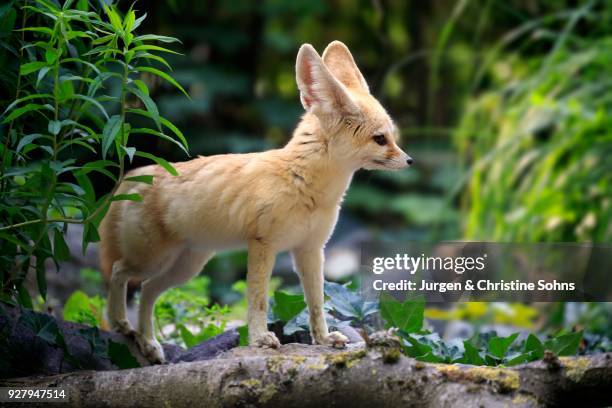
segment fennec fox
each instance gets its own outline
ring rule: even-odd
[[[305,43],[299,50],[296,62],[296,79],[305,113],[287,145],[283,148],[259,153],[217,155],[174,164],[180,176],[171,176],[158,166],[148,166],[132,171],[130,175],[154,175],[153,185],[124,181],[119,193],[139,193],[143,198],[142,202],[119,201],[112,204],[101,226],[101,268],[109,280],[108,317],[113,327],[121,333],[134,336],[141,350],[151,362],[164,362],[164,354],[152,331],[152,311],[156,298],[169,287],[182,284],[197,274],[217,250],[248,246],[248,264],[247,285],[249,344],[277,349],[280,341],[267,328],[267,289],[276,254],[281,251],[290,251],[302,284],[310,315],[311,334],[315,343],[343,347],[349,340],[339,332],[329,332],[323,313],[323,250],[336,224],[342,199],[355,171],[361,169],[401,170],[412,164],[412,159],[397,146],[398,130],[385,110],[372,95],[349,50],[342,42],[334,41],[328,45],[321,58],[311,45]],[[126,317],[126,284],[131,277],[143,281],[139,310],[138,330],[134,331]]]

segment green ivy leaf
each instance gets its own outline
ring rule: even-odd
[[[537,359],[541,359],[544,354],[544,346],[537,336],[533,334],[529,334],[525,342],[524,346],[524,350],[526,353],[530,353]]]
[[[274,293],[274,301],[273,312],[275,316],[283,322],[287,322],[306,308],[306,303],[304,302],[304,298],[302,294],[297,295],[285,293],[285,292],[278,291]]]
[[[385,322],[385,328],[395,327],[407,333],[413,333],[421,330],[423,323],[425,300],[421,297],[407,300],[401,303],[394,298],[387,294],[381,294],[380,301],[381,316]]]
[[[464,346],[464,355],[462,359],[458,362],[465,364],[480,365],[486,365],[485,361],[480,354],[478,349],[471,344],[471,342],[467,340],[463,342]]]
[[[493,337],[489,340],[488,345],[488,353],[492,356],[500,360],[504,358],[510,346],[515,340],[518,336],[519,333],[515,333],[507,337]]]
[[[179,331],[181,338],[187,347],[190,348],[198,344],[198,340],[196,336],[188,329],[186,328],[184,324],[179,324],[175,325]]]
[[[583,334],[582,330],[578,332],[563,334],[559,335],[549,340],[544,343],[544,348],[552,351],[558,356],[569,356],[577,354],[582,338]]]
[[[508,361],[504,364],[508,366],[512,366],[536,360],[534,356],[531,352],[528,352],[524,353],[519,353],[515,355],[511,356],[510,355],[507,359]]]

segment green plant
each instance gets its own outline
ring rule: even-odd
[[[423,299],[407,300],[402,303],[390,296],[382,296],[380,301],[381,316],[385,322],[385,327],[393,327],[403,344],[403,350],[406,355],[421,361],[441,363],[457,363],[494,366],[501,365],[509,366],[537,360],[543,358],[545,350],[549,350],[557,356],[572,356],[578,353],[583,337],[583,332],[561,332],[544,341],[532,333],[523,341],[517,343],[518,333],[514,333],[506,337],[497,336],[496,332],[479,333],[467,340],[455,339],[447,342],[441,339],[438,334],[424,329],[423,324],[424,303]]]
[[[609,67],[612,61],[609,51],[612,41],[610,34],[588,38],[575,29],[579,23],[592,21],[595,2],[591,0],[566,13],[563,30],[555,39],[548,53],[526,58],[508,56],[486,65],[488,74],[494,85],[491,90],[470,100],[455,136],[464,160],[469,163],[467,186],[463,202],[468,214],[465,225],[465,238],[513,242],[609,242],[612,238],[612,166],[609,157],[612,152],[612,119],[607,113],[612,107]],[[524,30],[523,35],[546,29],[547,24],[532,24],[530,30]],[[525,38],[525,44],[534,38]]]
[[[499,336],[494,332],[477,333],[471,338],[466,340],[456,339],[446,342],[437,334],[425,329],[425,299],[419,297],[401,302],[386,294],[381,295],[379,302],[366,301],[347,286],[325,281],[325,293],[328,298],[324,307],[327,312],[328,325],[337,327],[343,324],[349,324],[362,329],[363,337],[368,341],[368,334],[377,329],[370,321],[378,311],[386,329],[392,329],[401,340],[404,354],[420,361],[440,363],[457,363],[494,366],[501,365],[510,366],[544,358],[544,352],[548,350],[558,356],[574,356],[585,348],[583,331],[570,332],[562,331],[544,340],[534,334],[529,334],[524,340],[518,341],[519,333],[514,333],[505,337]],[[272,305],[271,322],[280,321],[284,323],[283,331],[285,335],[290,335],[297,331],[309,329],[308,313],[302,294],[293,294],[277,291],[271,300]],[[587,337],[593,340],[591,351],[607,350],[610,343],[601,338]],[[244,326],[239,329],[241,346],[247,344],[248,329]]]
[[[4,299],[13,298],[31,308],[31,301],[23,283],[30,269],[35,270],[40,294],[46,296],[45,260],[50,258],[57,264],[70,258],[70,250],[63,238],[68,224],[84,224],[83,247],[99,239],[97,228],[111,202],[121,200],[141,201],[138,194],[116,194],[119,183],[124,179],[151,184],[152,176],[125,177],[126,162],[137,156],[154,161],[176,176],[176,170],[165,160],[132,147],[132,137],[139,134],[172,142],[187,153],[187,142],[179,129],[161,115],[149,92],[145,77],[155,75],[165,80],[186,94],[184,90],[167,72],[171,67],[160,54],[174,52],[150,42],[174,43],[176,38],[135,33],[147,15],[140,16],[131,8],[122,16],[113,5],[90,9],[89,2],[66,0],[61,7],[49,0],[11,1],[0,8],[3,31],[11,34],[0,38],[5,49],[13,53],[15,62],[0,79],[12,98],[1,115],[0,175],[0,277]],[[110,179],[114,186],[108,194],[96,194],[90,176],[95,171]],[[135,119],[146,120],[150,126],[133,126]],[[79,162],[73,157],[85,157]]]
[[[205,276],[200,276],[179,287],[173,288],[163,293],[156,302],[154,313],[158,337],[163,340],[190,347],[224,332],[226,328],[228,317],[231,311],[229,305],[221,306],[211,303],[208,295],[209,291],[210,279]]]
[[[378,302],[366,301],[346,285],[325,281],[324,286],[324,292],[326,299],[324,306],[325,316],[328,326],[337,328],[343,325],[351,325],[365,331],[371,331],[371,319],[378,310]],[[271,312],[268,320],[272,323],[279,321],[283,323],[283,334],[292,335],[295,331],[309,331],[309,316],[303,294],[292,294],[281,291],[275,291],[271,301]]]
[[[63,320],[84,324],[95,327],[107,328],[108,325],[104,318],[104,314],[106,302],[103,298],[98,295],[90,297],[83,291],[77,290],[67,299],[63,307]]]

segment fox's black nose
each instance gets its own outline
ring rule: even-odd
[[[412,165],[413,163],[413,159],[410,157],[408,157],[406,161],[408,165]]]

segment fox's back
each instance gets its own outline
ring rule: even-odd
[[[215,250],[242,247],[250,239],[263,239],[273,241],[282,250],[298,244],[306,235],[331,230],[337,214],[337,207],[321,209],[316,208],[318,200],[312,192],[305,191],[302,180],[290,169],[292,163],[276,149],[265,153],[232,154],[201,157],[188,161],[174,164],[180,175],[174,177],[159,166],[147,166],[132,171],[127,176],[154,175],[153,185],[134,182],[124,182],[118,193],[137,194],[142,196],[141,202],[125,201],[114,202],[101,226],[101,232],[104,256],[114,260],[123,254],[137,262],[149,260],[152,254],[164,254],[176,247],[185,245]],[[112,265],[113,260],[102,263]]]

